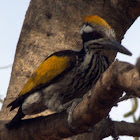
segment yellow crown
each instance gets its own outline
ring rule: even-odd
[[[91,15],[89,16],[85,16],[84,19],[84,23],[88,23],[92,24],[96,26],[101,26],[106,27],[110,29],[111,28],[107,22],[103,19],[100,17],[96,15]]]

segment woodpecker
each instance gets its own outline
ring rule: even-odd
[[[82,38],[83,44],[82,49],[78,51],[68,50],[59,51],[54,53],[45,59],[40,65],[29,79],[21,91],[16,99],[6,107],[11,107],[10,111],[14,110],[15,108],[19,107],[18,111],[14,118],[5,126],[8,128],[12,128],[15,124],[16,126],[25,115],[29,115],[36,114],[48,109],[56,112],[60,112],[69,108],[70,108],[76,99],[82,99],[83,95],[87,93],[95,84],[99,78],[102,73],[108,68],[111,63],[110,52],[119,52],[128,55],[133,55],[127,49],[117,42],[114,31],[111,27],[105,20],[100,17],[96,15],[84,16],[84,23],[80,33]]]

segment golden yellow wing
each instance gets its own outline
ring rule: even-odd
[[[68,68],[71,66],[71,61],[72,61],[70,56],[68,55],[54,55],[56,54],[53,55],[49,57],[41,63],[41,64],[36,70],[27,82],[22,90],[19,95],[19,97],[23,95],[24,95],[37,87],[37,86],[45,84],[45,85],[55,78],[57,76],[63,72]]]

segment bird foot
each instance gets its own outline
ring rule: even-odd
[[[67,110],[68,115],[68,119],[66,120],[68,120],[68,124],[70,129],[73,130],[76,128],[72,126],[72,118],[73,112],[75,108],[82,100],[82,98],[77,98],[79,99],[75,99],[72,104]]]

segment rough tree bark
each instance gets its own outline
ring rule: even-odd
[[[82,24],[82,20],[84,15],[98,15],[104,18],[112,27],[116,32],[117,38],[120,42],[127,30],[140,14],[140,1],[138,0],[94,0],[72,0],[68,1],[64,0],[32,0],[29,6],[23,26],[18,44],[17,46],[14,64],[12,70],[11,79],[6,98],[5,98],[0,115],[1,124],[0,127],[0,140],[15,139],[25,140],[34,139],[32,140],[45,139],[48,135],[48,139],[58,139],[71,136],[85,132],[91,124],[95,124],[105,117],[106,117],[109,112],[111,108],[121,95],[123,90],[132,91],[139,96],[139,90],[135,91],[132,82],[124,87],[119,82],[109,88],[104,85],[108,92],[112,93],[113,90],[113,95],[109,94],[110,96],[106,98],[106,92],[101,96],[98,94],[101,92],[98,87],[101,80],[96,84],[97,88],[93,89],[93,93],[97,93],[89,99],[87,95],[81,104],[84,104],[84,108],[79,104],[75,110],[73,116],[74,120],[72,124],[78,128],[73,132],[68,129],[66,120],[67,116],[65,112],[48,117],[40,117],[35,119],[23,121],[21,127],[17,130],[7,131],[4,127],[4,123],[11,119],[15,115],[16,111],[10,112],[5,106],[15,98],[23,87],[26,82],[33,72],[41,62],[47,56],[53,52],[64,49],[78,49],[82,47],[82,45],[79,33]],[[85,114],[89,106],[85,106],[87,101],[93,109],[97,111],[95,114],[90,110],[88,115],[79,116],[82,114]],[[83,140],[86,137],[93,139],[93,133],[90,134],[82,135],[74,138]],[[134,67],[128,64],[124,64],[126,67],[127,72],[135,69]],[[109,72],[115,72],[115,67],[113,67],[116,63],[112,65],[113,69]],[[117,63],[117,67],[123,67],[122,63]],[[99,104],[99,98],[105,106]],[[112,62],[114,59],[116,55],[112,54]],[[140,136],[137,134],[130,134],[133,136]],[[106,104],[106,101],[110,101],[109,103],[110,104]],[[93,116],[96,117],[93,122]],[[98,90],[98,93],[94,91],[94,90]],[[96,101],[94,105],[92,101]],[[106,83],[106,79],[104,79],[105,84]],[[44,121],[46,125],[43,125]],[[137,78],[139,77],[137,73]],[[110,86],[112,84],[109,82]],[[113,99],[115,100],[111,100],[108,99]],[[80,119],[80,121],[76,121]],[[36,130],[36,126],[38,126]],[[80,128],[77,126],[81,126]],[[51,132],[55,131],[55,133]]]

